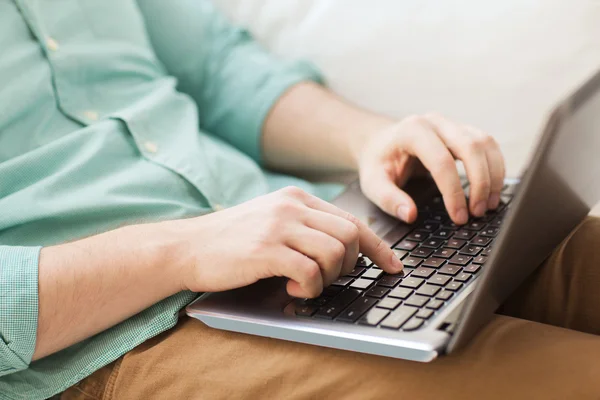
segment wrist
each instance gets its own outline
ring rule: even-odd
[[[183,285],[186,267],[189,263],[189,256],[190,252],[186,249],[187,243],[181,235],[181,229],[177,229],[177,221],[165,221],[161,222],[140,225],[136,225],[123,228],[130,230],[129,234],[137,238],[137,244],[141,260],[147,273],[152,274],[158,278],[156,282],[160,282],[161,290],[168,296],[187,289],[185,285]]]
[[[395,121],[389,118],[374,114],[365,112],[359,122],[355,123],[352,133],[347,142],[349,156],[352,164],[352,169],[356,171],[359,169],[360,159],[364,153],[369,141],[382,132],[394,125]]]

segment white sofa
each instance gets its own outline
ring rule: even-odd
[[[310,59],[320,67],[334,90],[354,102],[374,110],[398,117],[435,110],[455,119],[479,126],[495,136],[500,143],[506,156],[509,175],[518,175],[527,160],[546,115],[557,102],[600,67],[600,0],[506,0],[498,1],[460,0],[214,0],[217,5],[236,22],[245,26],[267,47],[282,57]]]

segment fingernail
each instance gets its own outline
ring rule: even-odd
[[[491,209],[495,209],[498,207],[500,200],[500,194],[498,193],[492,193],[489,198],[488,203],[488,208]]]
[[[466,224],[468,221],[468,213],[467,209],[466,209],[462,208],[464,209],[459,210],[457,214],[457,220],[458,224]]]
[[[400,205],[397,210],[397,214],[400,219],[404,221],[408,221],[409,215],[409,207],[405,205]]]
[[[403,265],[402,263],[394,253],[392,256],[392,265],[394,269],[397,273],[401,272],[403,269]]]
[[[481,201],[475,205],[474,210],[474,215],[477,216],[483,216],[485,213],[487,209],[487,205],[485,201]]]

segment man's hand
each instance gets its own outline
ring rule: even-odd
[[[411,175],[428,170],[432,175],[443,196],[446,207],[454,222],[462,224],[467,222],[469,208],[472,215],[481,216],[488,209],[493,209],[497,207],[505,173],[504,161],[498,146],[492,137],[474,128],[455,123],[435,114],[409,117],[399,122],[353,106],[325,89],[308,82],[293,87],[277,103],[266,121],[263,136],[264,158],[270,168],[294,172],[316,171],[321,175],[325,172],[358,170],[363,191],[371,200],[389,214],[408,222],[413,222],[417,213],[414,201],[400,188]],[[455,159],[463,161],[471,185],[469,207],[460,184]]]
[[[329,285],[341,275],[349,273],[355,266],[359,251],[370,257],[376,264],[389,273],[401,272],[402,264],[390,249],[365,225],[352,215],[297,188],[290,187],[213,214],[187,220],[165,222],[172,228],[166,228],[182,242],[182,251],[188,254],[179,274],[182,288],[200,292],[215,292],[246,286],[264,278],[283,276],[289,278],[287,290],[290,295],[301,298],[318,296],[324,287]]]
[[[430,114],[423,116],[412,116],[368,138],[357,154],[361,186],[364,194],[386,212],[407,222],[414,222],[418,213],[415,203],[401,188],[411,175],[428,170],[431,174],[443,196],[445,205],[453,221],[458,224],[464,224],[468,221],[469,210],[473,216],[483,216],[488,209],[498,208],[505,172],[504,161],[498,145],[492,137],[474,128],[454,123],[437,114]],[[459,177],[455,159],[461,160],[464,164],[470,184],[469,203],[468,207]]]

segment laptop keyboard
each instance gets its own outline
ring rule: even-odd
[[[512,199],[515,187],[507,185],[503,189],[500,206],[495,210],[488,211],[483,218],[471,218],[465,226],[457,226],[451,221],[444,207],[441,195],[437,194],[429,204],[419,210],[419,215],[411,231],[391,247],[404,264],[403,272],[395,275],[387,274],[365,256],[360,255],[353,272],[338,279],[316,299],[297,299],[295,306],[296,316],[324,319],[375,327],[406,331],[412,331],[422,328],[480,274],[493,250],[493,243],[501,227],[502,221]]]

